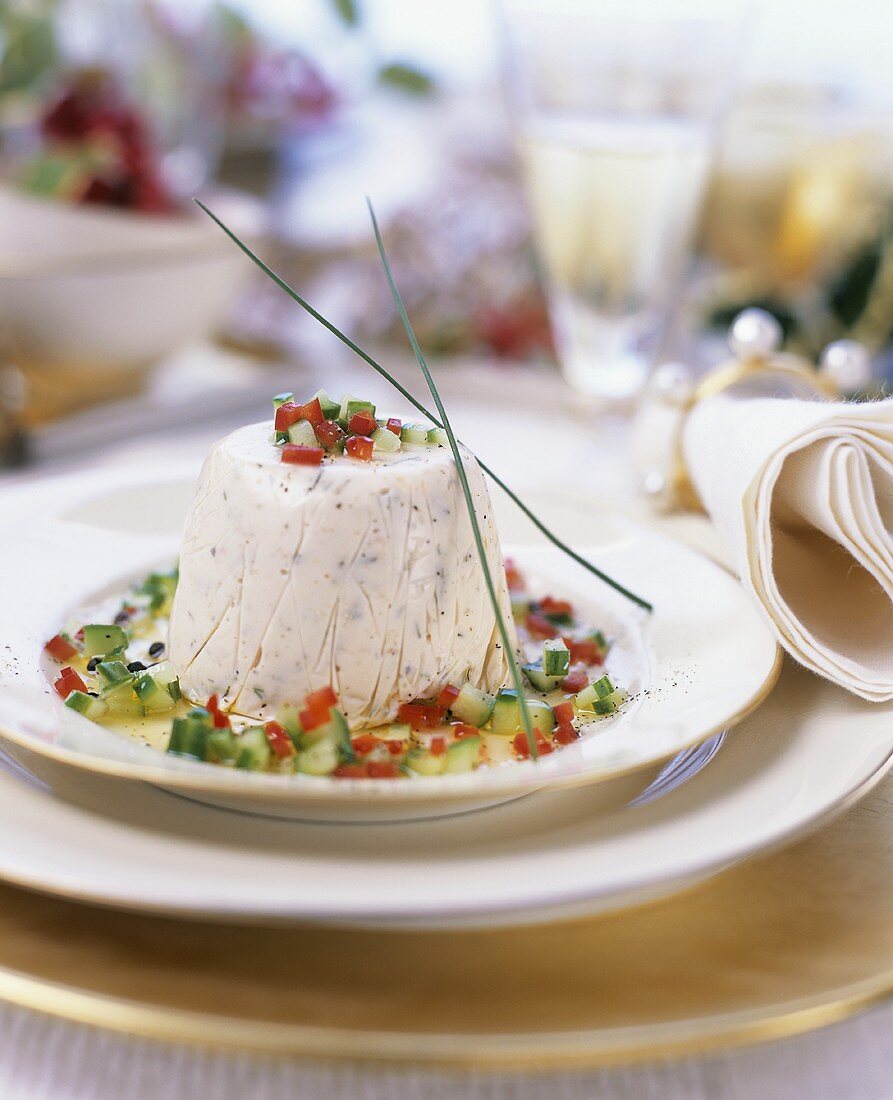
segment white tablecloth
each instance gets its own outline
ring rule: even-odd
[[[204,1052],[126,1038],[0,1004],[0,1099],[5,1100],[334,1100],[606,1100],[888,1100],[893,1094],[893,1005],[848,1022],[785,1042],[716,1055],[710,1058],[603,1071],[521,1078],[509,1075],[474,1075],[302,1064]]]
[[[343,1066],[315,1066],[207,1052],[137,1040],[69,1023],[0,1003],[0,1100],[275,1100],[298,1097],[302,1100],[566,1100],[651,1100],[888,1100],[893,1097],[893,1005],[826,1029],[783,1042],[719,1054],[708,1058],[600,1072],[528,1077],[430,1073]],[[557,468],[548,453],[553,442],[575,459],[561,476],[565,485],[623,499],[628,510],[635,510],[621,427],[561,410],[573,406],[553,378],[547,384],[494,372],[485,379],[458,371],[444,376],[444,387],[458,432],[496,470],[508,472],[515,487],[545,487],[554,482]],[[120,443],[114,452],[90,459],[90,464],[130,462],[145,471],[157,456],[198,458],[212,437],[223,432],[219,429],[183,428],[163,441]],[[351,377],[339,368],[339,383],[321,376],[296,378],[294,388],[311,393],[320,383],[385,400],[384,384],[366,375]],[[45,466],[0,478],[0,508],[3,492],[27,491],[28,481],[44,472],[70,471],[78,463],[58,457]],[[499,393],[512,393],[512,404],[501,415]],[[535,447],[524,427],[536,420]],[[259,394],[245,405],[254,413],[261,403]]]

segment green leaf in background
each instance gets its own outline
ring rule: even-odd
[[[430,75],[419,69],[403,62],[392,62],[379,69],[378,78],[379,83],[419,96],[432,94],[435,86],[434,81]]]
[[[0,0],[0,95],[26,90],[38,82],[56,63],[57,55],[55,39],[51,19],[46,15],[18,12],[10,5]]]
[[[838,276],[830,287],[829,300],[832,309],[841,322],[848,327],[854,325],[867,306],[881,266],[883,248],[881,239],[876,239],[864,248]]]
[[[29,193],[43,197],[57,197],[69,189],[80,172],[80,166],[77,160],[70,157],[44,154],[34,160],[24,172],[21,182],[22,188]]]
[[[340,19],[348,26],[357,26],[360,21],[360,15],[358,5],[356,0],[331,0],[333,6]]]

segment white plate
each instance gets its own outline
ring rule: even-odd
[[[15,749],[49,786],[22,780],[0,770],[0,878],[48,892],[121,907],[226,918],[327,921],[370,926],[447,927],[506,924],[608,910],[650,899],[691,884],[739,860],[814,828],[878,782],[893,752],[893,705],[866,704],[790,665],[767,704],[733,731],[708,766],[688,782],[651,803],[626,808],[621,790],[615,810],[604,812],[590,789],[535,794],[511,804],[447,820],[358,826],[291,823],[211,809],[143,784],[91,775]]]
[[[41,646],[76,607],[174,557],[192,483],[157,479],[136,485],[131,471],[109,473],[83,486],[74,480],[37,489],[28,503],[6,515],[7,536],[0,547],[0,569],[5,577],[37,578],[26,585],[11,584],[0,609],[0,725],[4,736],[31,750],[86,770],[156,783],[221,806],[300,819],[356,821],[428,817],[491,805],[549,786],[571,786],[599,781],[655,765],[736,722],[767,695],[778,673],[779,655],[774,639],[735,580],[716,564],[680,543],[609,515],[572,515],[569,533],[599,565],[654,601],[654,615],[646,615],[549,546],[526,546],[513,551],[539,586],[571,598],[591,621],[600,623],[617,636],[618,681],[639,695],[618,717],[599,724],[596,732],[542,759],[425,780],[352,780],[299,776],[273,776],[201,764],[168,755],[84,719],[59,702],[41,666]],[[518,531],[518,513],[497,511],[505,543]]]

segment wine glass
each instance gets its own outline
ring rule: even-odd
[[[724,0],[560,0],[549,6],[526,0],[503,0],[503,18],[507,82],[524,177],[561,365],[567,381],[584,394],[608,403],[625,403],[642,389],[682,281],[708,175],[718,126],[733,90],[744,30],[743,5]]]

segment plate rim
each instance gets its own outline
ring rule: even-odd
[[[630,1065],[662,1057],[677,1058],[786,1038],[841,1021],[893,997],[893,969],[886,968],[874,977],[840,984],[827,993],[778,1001],[767,1014],[751,1008],[656,1023],[581,1029],[477,1033],[469,1043],[469,1033],[323,1027],[229,1016],[109,994],[37,976],[0,964],[0,996],[11,1003],[61,1019],[103,1028],[121,1034],[235,1052],[242,1051],[300,1059],[325,1058],[335,1062],[473,1070],[487,1072],[518,1070],[523,1072]],[[852,795],[846,806],[835,806],[823,823],[845,811],[889,772],[890,756]]]
[[[754,858],[771,855],[823,828],[864,799],[893,769],[893,737],[873,771],[859,778],[832,802],[758,845],[753,840],[704,859],[683,873],[676,871],[662,873],[616,894],[616,901],[599,905],[601,894],[590,886],[551,899],[547,904],[533,897],[524,902],[489,902],[479,909],[441,904],[436,912],[441,922],[427,909],[393,911],[392,915],[363,916],[361,912],[336,914],[317,912],[298,913],[270,905],[263,911],[216,903],[203,909],[187,901],[162,903],[72,887],[61,881],[53,882],[0,868],[0,881],[43,895],[107,909],[175,919],[195,918],[223,924],[247,922],[274,927],[323,924],[349,931],[351,927],[366,930],[405,932],[411,929],[426,932],[473,930],[493,926],[533,925],[627,911],[689,890]],[[503,920],[507,915],[521,913],[521,921]],[[541,912],[541,919],[529,915]],[[412,827],[411,820],[401,827]],[[808,673],[796,665],[801,674]]]

